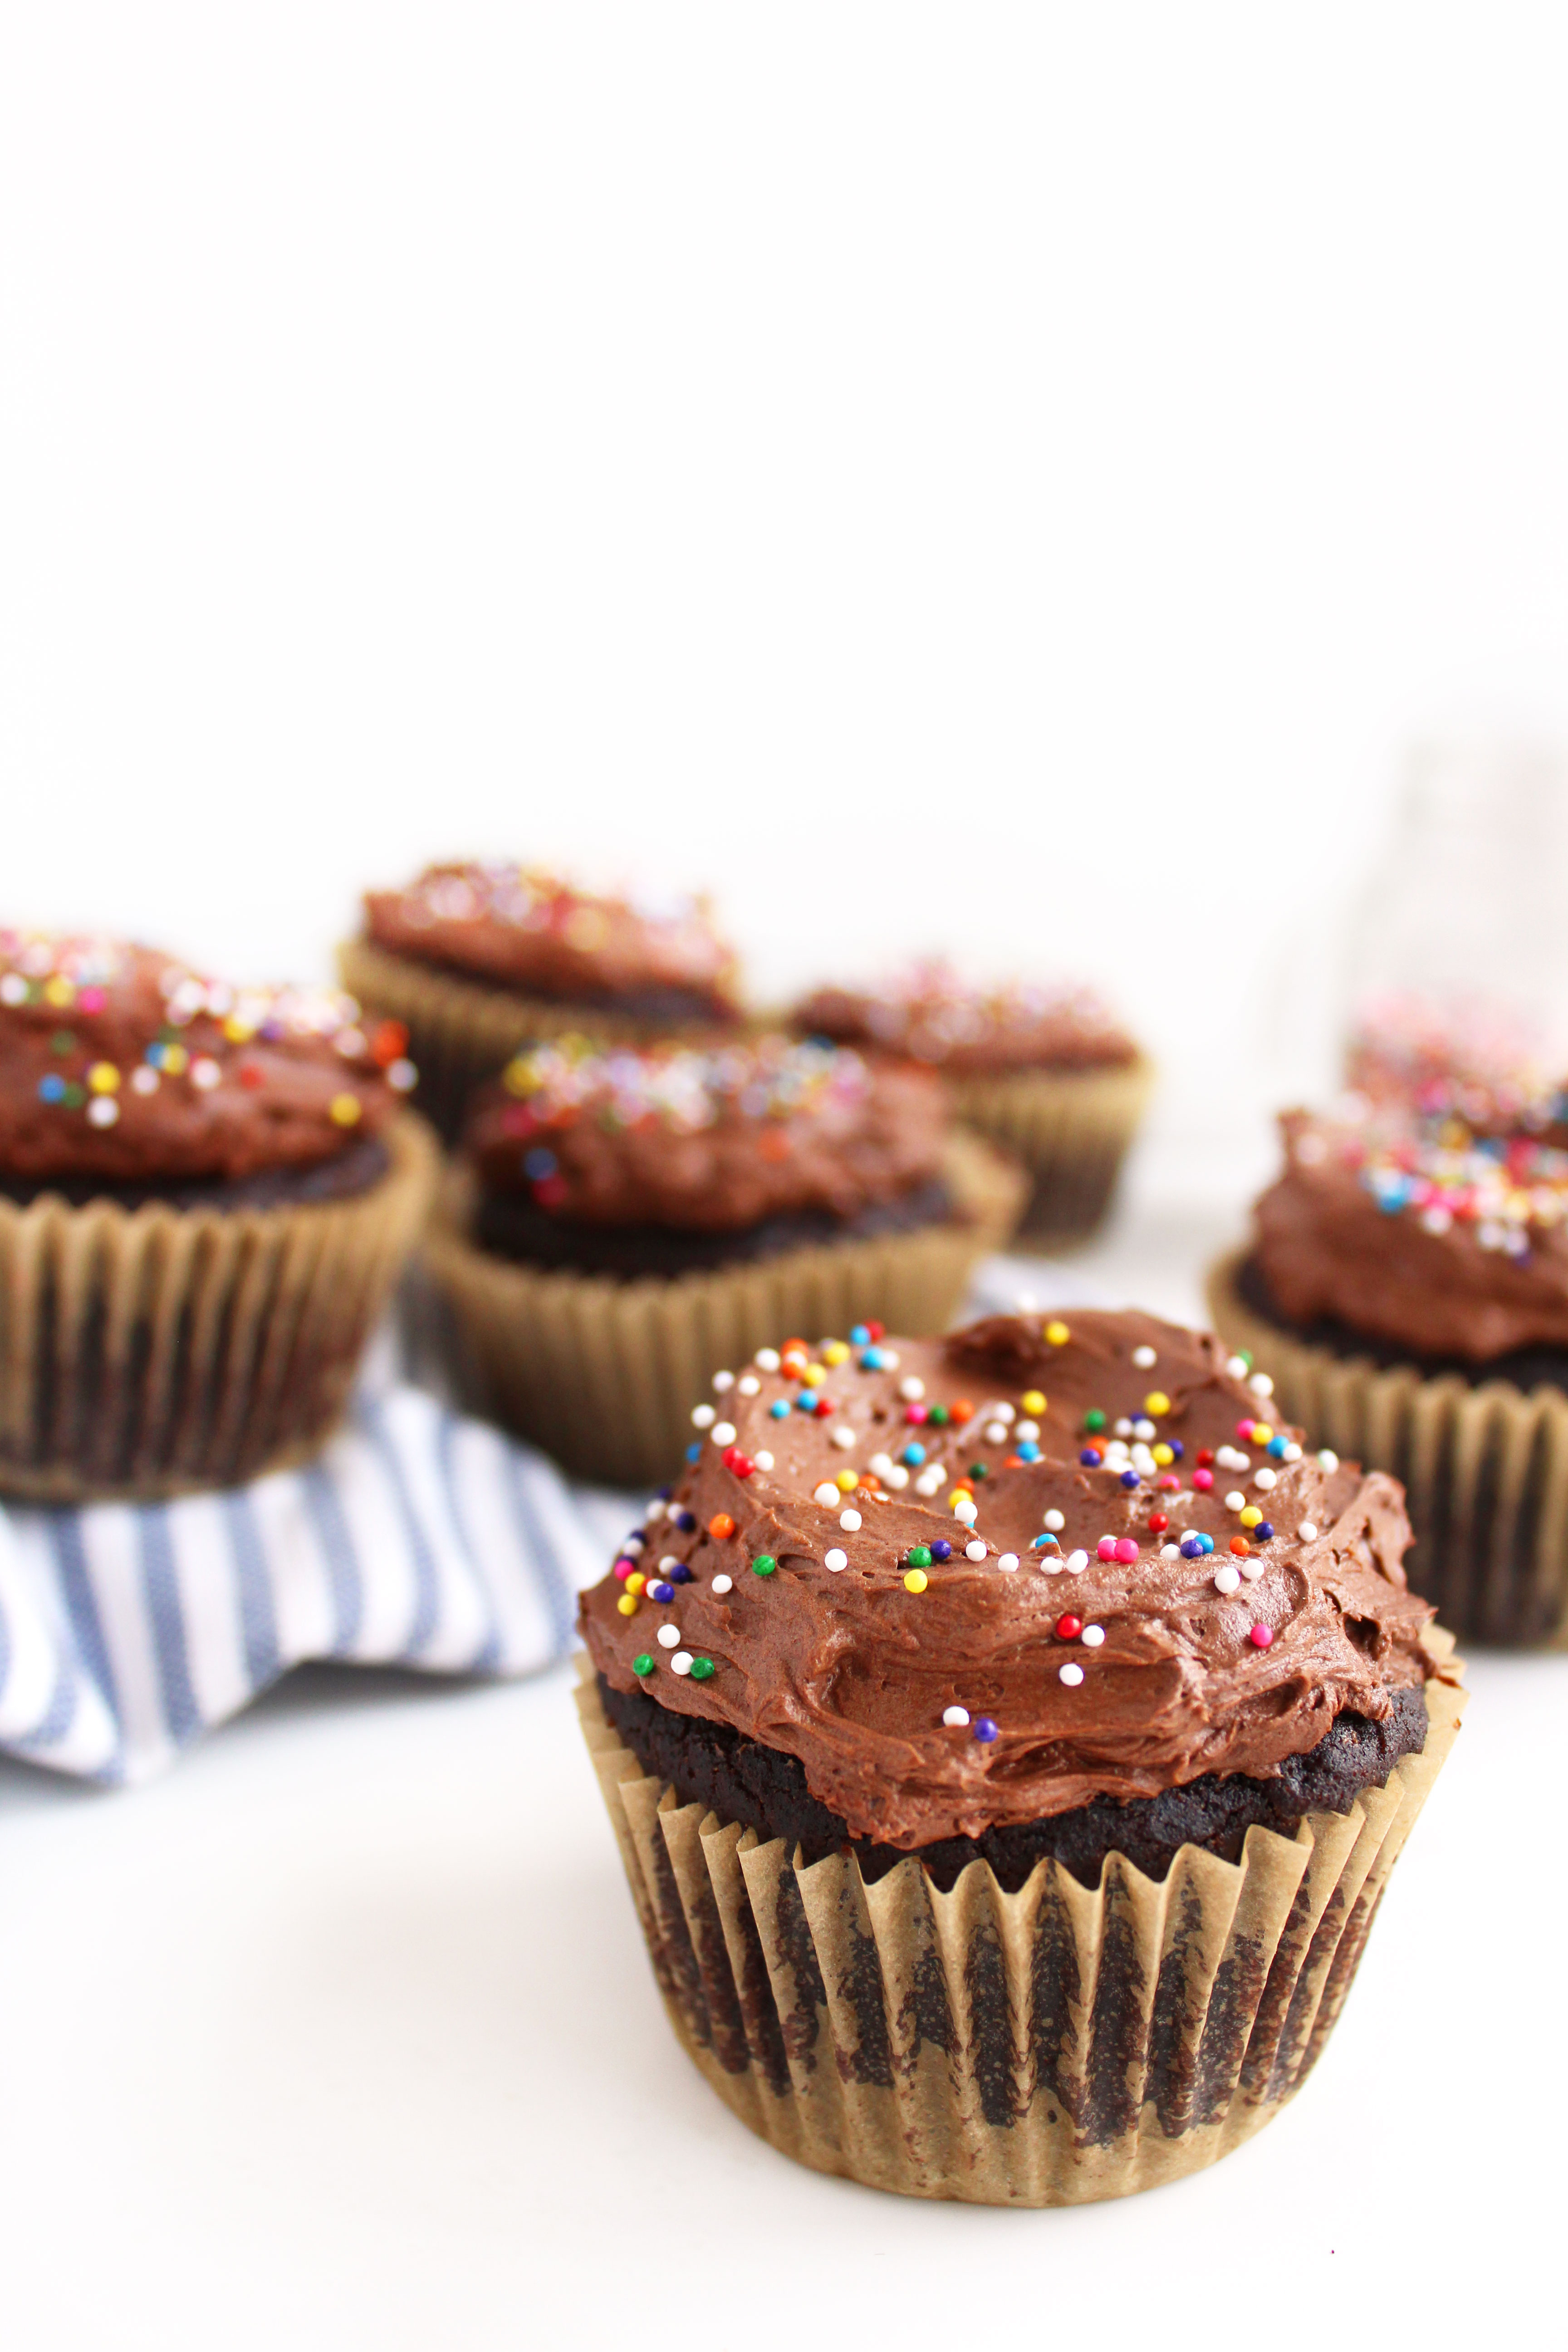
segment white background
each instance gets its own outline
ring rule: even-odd
[[[590,877],[710,886],[765,990],[942,946],[979,966],[1095,975],[1157,1048],[1167,1081],[1108,1267],[1190,1306],[1197,1257],[1268,1162],[1267,1108],[1322,1068],[1335,959],[1412,736],[1475,725],[1568,733],[1568,160],[1564,21],[1552,7],[719,5],[9,5],[0,33],[0,915],[137,931],[244,975],[323,972],[362,886],[469,849],[564,860]],[[1564,1921],[1509,1892],[1530,1822],[1510,1810],[1521,1772],[1555,1777],[1562,1667],[1490,1665],[1468,1734],[1405,1864],[1331,2056],[1294,2111],[1209,2182],[1078,2218],[932,2214],[807,2179],[745,2140],[667,2047],[562,1692],[287,1696],[143,1796],[102,1801],[0,1778],[0,2221],[6,2333],[26,2346],[561,2342],[567,2284],[587,2298],[582,2341],[744,2345],[849,2340],[896,2314],[915,2341],[1047,2339],[1055,2312],[1114,2341],[1113,2312],[1212,2343],[1247,2324],[1422,2334],[1470,2297],[1515,2314],[1548,2263],[1558,1986],[1530,1973],[1537,1939]],[[561,1794],[542,1843],[523,1810],[541,1776]]]

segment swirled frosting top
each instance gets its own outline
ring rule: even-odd
[[[1083,1070],[1128,1066],[1138,1050],[1093,992],[1084,988],[1011,983],[984,988],[966,986],[944,963],[928,961],[876,992],[837,987],[820,988],[796,1006],[793,1020],[796,1030],[922,1062],[963,1076],[1024,1069]]]
[[[1384,1719],[1398,1688],[1421,1685],[1435,1668],[1420,1637],[1433,1612],[1408,1591],[1401,1562],[1411,1535],[1397,1484],[1303,1449],[1299,1432],[1272,1423],[1266,1380],[1212,1339],[1142,1314],[992,1318],[940,1339],[884,1341],[865,1326],[833,1344],[792,1340],[716,1379],[712,1399],[694,1412],[694,1461],[582,1605],[581,1628],[595,1665],[618,1689],[642,1688],[670,1711],[713,1719],[801,1760],[810,1790],[858,1835],[908,1848],[1060,1813],[1100,1796],[1144,1798],[1210,1772],[1267,1776],[1320,1742],[1342,1709]]]

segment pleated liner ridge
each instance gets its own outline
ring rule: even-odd
[[[1263,1319],[1241,1297],[1237,1281],[1247,1253],[1236,1252],[1210,1270],[1206,1296],[1215,1327],[1231,1346],[1249,1349],[1275,1381],[1275,1396],[1288,1418],[1304,1427],[1312,1441],[1391,1474],[1405,1485],[1416,1539],[1405,1564],[1410,1581],[1461,1639],[1519,1647],[1568,1647],[1568,1392],[1544,1386],[1529,1394],[1503,1380],[1471,1384],[1457,1374],[1428,1378],[1413,1366],[1385,1368],[1309,1344]]]
[[[1162,1885],[1112,1854],[1094,1892],[1047,1860],[1011,1895],[977,1860],[944,1895],[912,1858],[868,1887],[852,1855],[805,1864],[648,1777],[605,1719],[589,1664],[582,1660],[578,1706],[668,2013],[689,2056],[739,2118],[782,2152],[815,2168],[903,2194],[1026,2208],[1085,2202],[1129,2194],[1200,2170],[1252,2136],[1296,2093],[1339,2014],[1394,1862],[1454,1739],[1465,1694],[1448,1679],[1429,1681],[1427,1744],[1343,1814],[1311,1814],[1292,1839],[1254,1825],[1237,1864],[1185,1845]],[[1452,1637],[1436,1634],[1433,1648],[1447,1659]]]
[[[405,1115],[390,1133],[390,1170],[363,1194],[338,1202],[223,1213],[149,1203],[131,1212],[108,1200],[76,1208],[47,1193],[25,1208],[0,1201],[0,1491],[43,1502],[153,1497],[239,1482],[302,1458],[326,1439],[346,1407],[362,1354],[427,1212],[437,1171],[437,1149],[420,1121]]]
[[[1110,1207],[1121,1166],[1153,1084],[1154,1066],[1142,1055],[1131,1066],[1079,1072],[1033,1071],[948,1078],[947,1085],[955,1117],[1024,1162],[1033,1187],[1022,1221],[1022,1232],[1032,1240],[1060,1244],[1087,1239],[1099,1227]]]
[[[632,1280],[531,1268],[479,1250],[466,1239],[472,1189],[464,1171],[454,1171],[426,1242],[428,1266],[451,1314],[458,1373],[477,1404],[543,1447],[577,1474],[622,1484],[654,1483],[673,1475],[692,1436],[689,1412],[719,1369],[743,1363],[757,1349],[792,1335],[846,1331],[858,1320],[879,1318],[894,1330],[941,1330],[952,1316],[975,1261],[1011,1234],[1026,1187],[1022,1173],[975,1138],[953,1135],[943,1171],[963,1217],[951,1223],[800,1249],[704,1273]]]

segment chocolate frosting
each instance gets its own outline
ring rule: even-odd
[[[796,1007],[792,1023],[799,1032],[914,1059],[958,1076],[994,1074],[1024,1069],[1074,1071],[1128,1066],[1138,1050],[1090,991],[1066,986],[1055,989],[1016,983],[985,990],[966,987],[945,964],[927,962],[877,992],[827,986],[816,991]]]
[[[578,1037],[550,1041],[517,1056],[477,1105],[465,1140],[487,1192],[522,1192],[552,1214],[595,1225],[652,1225],[706,1233],[736,1233],[789,1213],[822,1211],[844,1220],[930,1181],[940,1171],[947,1128],[940,1090],[925,1073],[889,1067],[874,1069],[853,1052],[768,1035],[710,1052],[676,1046],[605,1050]]]
[[[18,1184],[92,1180],[108,1186],[248,1178],[260,1171],[310,1167],[380,1134],[416,1077],[401,1024],[377,1022],[366,1034],[353,1000],[322,992],[237,988],[203,976],[149,947],[0,931],[0,1174]]]
[[[367,935],[389,950],[526,994],[584,1004],[624,999],[689,998],[691,1011],[724,1024],[737,1018],[736,961],[732,949],[715,933],[702,903],[688,899],[664,909],[585,895],[550,875],[510,864],[456,863],[431,866],[405,888],[365,895]]]
[[[1398,1485],[1302,1450],[1299,1433],[1265,1422],[1267,1381],[1228,1367],[1218,1342],[1142,1314],[1078,1312],[1066,1318],[993,1318],[939,1340],[862,1344],[765,1351],[739,1377],[719,1374],[713,1407],[698,1408],[697,1460],[581,1608],[581,1630],[595,1665],[616,1690],[642,1688],[674,1713],[705,1717],[799,1759],[810,1792],[861,1836],[906,1849],[1069,1811],[1099,1797],[1149,1797],[1210,1773],[1268,1777],[1318,1745],[1344,1709],[1377,1723],[1436,1669],[1420,1637],[1434,1612],[1408,1591],[1400,1560],[1411,1538]],[[977,1515],[972,1531],[952,1504],[968,1488]],[[852,1474],[855,1491],[816,1498]]]
[[[1255,1207],[1255,1257],[1278,1310],[1294,1326],[1332,1321],[1418,1359],[1484,1363],[1531,1346],[1568,1347],[1568,1154],[1538,1136],[1480,1137],[1452,1116],[1423,1127],[1367,1117],[1326,1119],[1298,1110],[1282,1117],[1286,1171]]]

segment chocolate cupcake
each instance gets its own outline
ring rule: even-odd
[[[932,963],[878,993],[825,987],[803,1001],[792,1018],[798,1031],[916,1062],[942,1074],[958,1118],[1024,1161],[1033,1182],[1022,1230],[1040,1244],[1060,1245],[1089,1238],[1103,1219],[1152,1083],[1152,1066],[1089,990],[1015,984],[988,990],[967,988],[946,967]]]
[[[1213,1270],[1209,1301],[1218,1328],[1236,1344],[1268,1356],[1284,1407],[1321,1439],[1393,1473],[1407,1485],[1417,1537],[1411,1578],[1462,1635],[1516,1645],[1568,1642],[1568,1156],[1544,1101],[1531,1124],[1510,1133],[1481,1132],[1450,1108],[1423,1121],[1354,1099],[1331,1119],[1294,1111],[1282,1119],[1286,1170],[1256,1206],[1253,1244]],[[1483,1116],[1499,1117],[1497,1096],[1487,1092]]]
[[[230,988],[144,947],[0,932],[0,1490],[44,1501],[153,1496],[245,1480],[319,1447],[343,1411],[365,1340],[415,1239],[434,1186],[436,1148],[398,1103],[416,1076],[398,1024],[361,1025],[352,1001],[319,993]]]
[[[587,1658],[579,1703],[670,2019],[706,2078],[751,2126],[809,2165],[912,2194],[1037,2206],[1119,2195],[1195,2170],[1247,2137],[1300,2086],[1341,2007],[1394,1859],[1452,1739],[1461,1701],[1446,1637],[1405,1585],[1404,1498],[1393,1480],[1309,1452],[1212,1340],[1136,1313],[1074,1313],[1071,1320],[996,1317],[932,1341],[787,1343],[716,1376],[692,1463],[580,1606]]]
[[[528,1043],[565,1033],[641,1044],[675,1033],[733,1029],[740,1022],[734,952],[711,928],[705,906],[695,900],[648,906],[585,895],[552,876],[516,866],[470,863],[431,866],[405,889],[366,894],[364,935],[339,950],[341,977],[365,1007],[405,1024],[420,1073],[417,1101],[449,1141],[459,1130],[470,1095]]]
[[[461,1362],[478,1401],[582,1474],[627,1483],[658,1478],[675,1466],[689,1435],[686,1412],[719,1365],[748,1353],[782,1325],[815,1329],[869,1318],[947,1320],[976,1256],[1006,1239],[1024,1188],[1017,1171],[973,1139],[954,1134],[934,1081],[916,1070],[872,1066],[851,1051],[767,1035],[716,1048],[598,1049],[590,1039],[562,1037],[513,1058],[500,1082],[479,1097],[428,1243],[429,1265],[454,1314]]]

